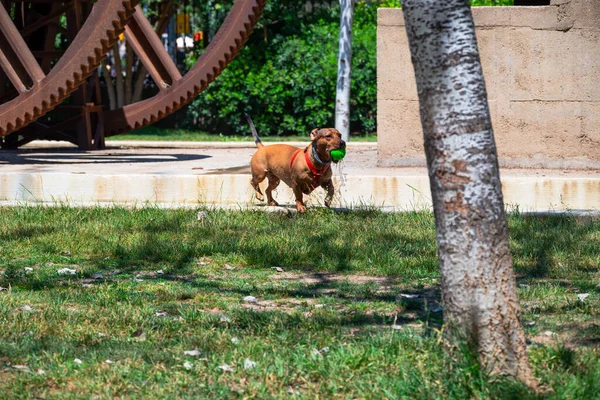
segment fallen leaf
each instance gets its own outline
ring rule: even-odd
[[[404,298],[410,299],[414,299],[419,297],[419,295],[417,294],[407,294],[401,293],[400,296]]]
[[[431,311],[435,313],[437,313],[443,311],[443,307],[442,306],[438,306],[438,307],[433,308]]]
[[[60,275],[74,275],[78,272],[74,269],[66,268],[61,268],[63,269],[58,269],[57,272]]]
[[[197,349],[192,350],[184,351],[184,355],[196,356],[200,356],[201,354],[201,352]]]
[[[533,326],[537,323],[534,321],[530,321],[526,323],[526,326]]]
[[[585,299],[591,294],[587,293],[582,293],[584,294],[578,294],[577,296],[578,300],[582,302],[586,300]]]
[[[547,330],[549,331],[545,331],[544,334],[544,335],[549,336],[553,336],[554,334],[554,332]]]
[[[325,347],[319,350],[315,348],[312,351],[313,355],[321,355],[328,352],[329,351],[329,347]]]
[[[33,272],[33,268],[29,267],[24,267],[24,271],[27,273]]]
[[[224,372],[234,372],[234,369],[230,366],[226,364],[224,364],[218,367],[218,368],[222,370]]]
[[[108,364],[112,364],[115,363],[111,360],[108,359],[104,361],[106,362],[104,363]]]
[[[41,369],[38,369],[37,373],[40,375],[44,375],[45,374],[45,370]]]
[[[291,395],[299,395],[301,394],[299,390],[295,389],[294,389],[290,387],[290,388],[287,389],[287,393]]]
[[[392,329],[396,330],[400,330],[403,328],[401,327],[403,326],[399,325],[396,324],[392,326]]]
[[[247,296],[243,298],[243,301],[249,303],[256,303],[258,302],[256,298],[257,297],[251,296]]]
[[[244,369],[246,370],[254,368],[257,366],[257,362],[251,360],[247,358],[244,361]]]
[[[75,363],[81,365],[83,363],[82,360],[81,360],[77,358],[76,358],[72,361]]]
[[[231,322],[231,319],[225,315],[223,314],[221,314],[220,317],[220,322],[224,322],[228,323]]]
[[[31,373],[31,371],[29,367],[25,365],[14,365],[11,367],[19,371],[24,372]]]
[[[234,270],[237,268],[229,264],[225,264],[224,267],[227,270]]]
[[[237,337],[232,337],[231,340],[232,343],[237,345],[238,343],[239,345],[240,341]]]
[[[273,269],[277,272],[283,273],[284,271],[284,269],[280,267],[270,267]]]
[[[0,292],[4,291],[8,291],[8,289],[4,287],[0,287]]]
[[[105,337],[106,335],[105,333],[99,332],[97,333],[98,337]]]
[[[160,317],[165,317],[169,315],[167,314],[169,313],[160,311],[155,313],[155,316]]]
[[[146,340],[146,336],[145,332],[141,329],[137,329],[131,336],[131,337],[139,341],[144,341]]]
[[[160,270],[155,271],[156,274],[159,275],[164,275],[164,271],[162,269]]]
[[[95,273],[91,275],[91,279],[98,280],[104,279],[104,278],[103,274],[99,273]]]
[[[208,213],[205,211],[199,211],[197,215],[197,220],[199,221],[206,220],[204,219],[208,220]]]
[[[33,311],[33,308],[28,305],[25,305],[20,308],[24,311]]]
[[[193,364],[190,363],[186,361],[183,365],[186,370],[191,370],[193,368]]]

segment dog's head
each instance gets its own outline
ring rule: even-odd
[[[346,143],[342,138],[340,132],[334,128],[324,128],[320,129],[314,129],[310,135],[312,141],[320,158],[324,161],[330,161],[332,160],[330,152],[337,149],[342,149],[346,147]]]

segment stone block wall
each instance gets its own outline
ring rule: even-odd
[[[473,7],[473,13],[493,124],[501,165],[507,167],[600,169],[600,0],[552,0],[551,5],[538,7]],[[416,166],[425,165],[422,134],[415,81],[401,9],[378,9],[377,53],[378,83],[378,164],[382,166]]]

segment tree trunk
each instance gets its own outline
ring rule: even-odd
[[[403,0],[403,11],[416,79],[435,219],[445,321],[453,337],[466,338],[478,352],[483,366],[488,372],[513,376],[532,386],[536,386],[529,363],[524,332],[520,320],[520,312],[511,255],[499,173],[498,161],[472,16],[468,0]]]
[[[133,79],[134,55],[133,50],[129,42],[126,40],[126,64],[125,87],[125,105],[132,104],[133,90],[132,85]]]
[[[147,73],[145,66],[140,62],[138,64],[137,78],[134,85],[134,90],[132,98],[132,103],[138,102],[142,100],[143,91],[145,80]]]
[[[104,78],[106,85],[107,92],[109,100],[109,109],[112,110],[116,109],[116,98],[115,91],[111,76],[109,71],[107,67],[106,61],[104,61],[101,67]]]
[[[336,92],[335,123],[335,127],[342,135],[343,140],[348,141],[350,129],[350,97],[351,75],[352,39],[352,26],[354,14],[354,0],[340,0],[340,32],[338,62],[338,70]]]
[[[124,105],[124,91],[123,78],[122,61],[119,50],[119,43],[118,41],[113,45],[112,54],[113,52],[114,66],[116,75],[115,78],[115,83],[117,104],[117,108],[122,108]]]

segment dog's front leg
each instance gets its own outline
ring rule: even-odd
[[[334,186],[332,180],[329,180],[329,181],[323,184],[322,186],[326,191],[327,189],[327,194],[325,199],[324,202],[325,206],[329,208],[334,195]]]
[[[303,202],[303,193],[299,185],[298,184],[294,184],[293,189],[292,187],[295,196],[296,204],[296,208],[299,213],[303,213],[306,211],[306,207],[304,203]]]

